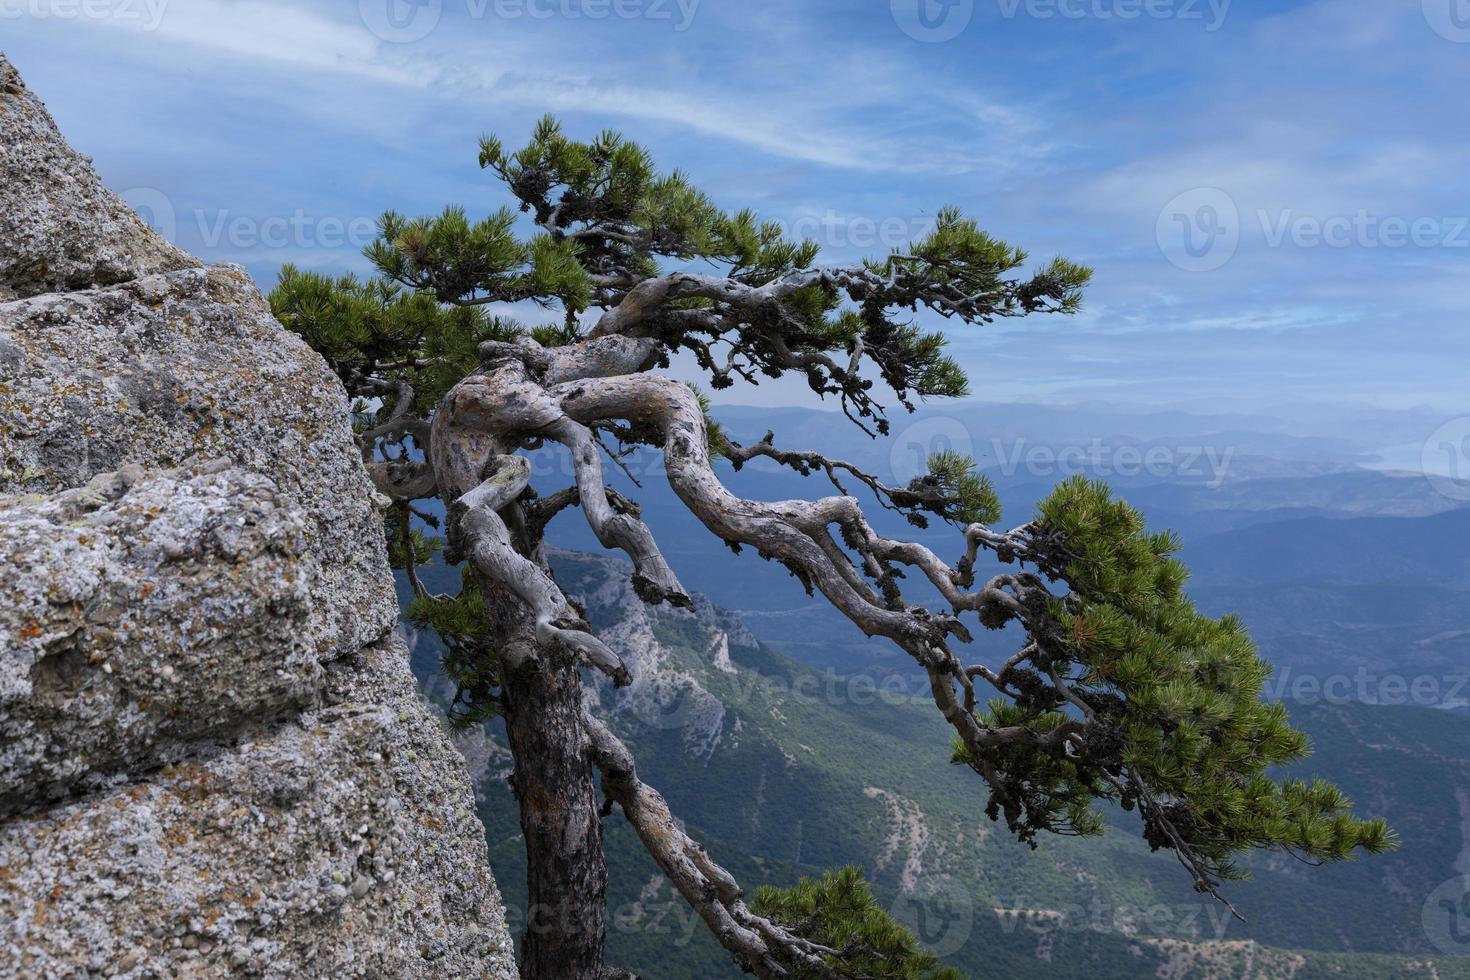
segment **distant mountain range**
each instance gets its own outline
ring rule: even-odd
[[[622,692],[597,683],[602,709],[638,754],[643,775],[667,795],[675,811],[750,888],[853,862],[865,867],[880,897],[954,964],[976,976],[1114,978],[1155,975],[1182,978],[1223,976],[1470,977],[1470,958],[1446,957],[1425,938],[1424,901],[1470,855],[1470,719],[1425,709],[1338,705],[1297,706],[1292,718],[1311,734],[1317,751],[1302,772],[1332,776],[1365,808],[1390,818],[1406,839],[1394,855],[1328,868],[1307,868],[1284,856],[1255,861],[1256,880],[1229,889],[1247,922],[1234,921],[1222,906],[1192,893],[1172,857],[1150,853],[1124,813],[1101,840],[1048,839],[1033,853],[983,816],[984,790],[971,774],[948,764],[948,731],[918,690],[886,689],[817,673],[763,644],[734,616],[702,600],[694,614],[640,605],[627,585],[628,567],[613,559],[561,551],[553,560],[560,581],[584,603],[594,627],[632,666],[636,682]],[[617,927],[611,940],[613,961],[636,967],[648,978],[738,977],[617,818],[608,822]],[[495,867],[510,905],[523,900],[523,859],[512,798],[502,778],[510,762],[492,727],[463,745],[479,774],[479,797]],[[431,638],[419,637],[414,664],[431,695],[445,695]]]
[[[708,595],[694,615],[644,607],[630,596],[624,566],[606,558],[559,552],[557,574],[585,602],[599,632],[636,666],[633,689],[599,692],[649,779],[747,885],[784,882],[838,863],[863,864],[880,894],[953,963],[980,977],[1470,977],[1470,914],[1457,933],[1434,933],[1434,888],[1470,866],[1470,508],[1422,477],[1365,469],[1374,447],[1410,443],[1439,424],[1429,413],[1334,410],[1309,419],[1128,412],[1110,407],[960,406],[903,420],[891,441],[870,441],[838,415],[797,410],[720,410],[726,429],[742,443],[775,428],[778,447],[818,447],[900,483],[930,449],[958,446],[991,469],[1010,525],[1020,523],[1062,474],[1034,463],[1080,447],[1104,462],[1102,473],[1157,526],[1181,532],[1195,600],[1209,613],[1239,612],[1276,672],[1267,693],[1293,703],[1292,718],[1311,735],[1317,753],[1301,770],[1335,779],[1367,812],[1388,817],[1406,841],[1398,853],[1333,868],[1306,868],[1287,858],[1256,861],[1257,881],[1230,890],[1248,921],[1239,924],[1191,892],[1171,857],[1149,853],[1126,818],[1103,840],[1048,840],[1033,854],[983,817],[983,787],[948,763],[948,731],[923,697],[883,698],[874,689],[913,691],[913,666],[886,643],[867,639],[773,564],[726,550],[676,500],[646,455],[624,460],[641,485],[617,475],[615,485],[636,499],[685,586]],[[614,958],[655,977],[734,976],[618,820],[609,835],[621,927],[612,939]],[[513,802],[498,775],[509,765],[491,730],[463,744],[483,775],[480,799],[500,879],[512,905],[523,895]],[[766,499],[834,493],[827,481],[754,465],[721,474],[735,493]],[[918,532],[874,508],[880,528],[918,538],[943,555],[957,553],[959,532],[944,526]],[[557,520],[552,539],[586,551],[602,551],[574,510]],[[420,639],[414,663],[428,690],[442,693],[432,641]],[[1126,445],[1172,463],[1159,474],[1116,472],[1135,458]],[[1004,657],[1017,639],[1005,633],[980,636],[976,656]],[[538,468],[544,490],[567,484],[567,473],[555,462]],[[1201,473],[1182,472],[1197,449]],[[1218,480],[1208,466],[1230,458]]]
[[[1183,555],[1197,581],[1210,584],[1345,586],[1395,583],[1400,585],[1449,589],[1470,589],[1470,548],[1470,510],[1461,509],[1420,517],[1366,517],[1339,519],[1318,516],[1269,521],[1199,538],[1186,543]]]

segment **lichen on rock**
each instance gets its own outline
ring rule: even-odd
[[[89,159],[67,145],[42,102],[27,88],[16,69],[0,51],[0,147],[4,148],[4,180],[0,182],[0,300],[127,281],[144,274],[182,269],[199,263],[149,229],[118,196],[100,183]]]
[[[45,493],[82,485],[97,475],[131,464],[168,469],[197,456],[220,458],[271,477],[279,491],[304,511],[306,546],[323,569],[314,586],[312,634],[324,652],[346,653],[379,638],[393,627],[396,611],[376,512],[352,440],[346,395],[319,356],[274,320],[267,305],[243,268],[227,265],[146,276],[124,284],[0,303],[0,470],[0,491]]]
[[[0,581],[0,976],[515,977],[514,955],[464,764],[414,685],[401,639],[375,498],[353,439],[346,393],[318,356],[276,322],[250,277],[238,266],[205,267],[149,230],[62,139],[46,110],[0,53],[0,560],[6,573]]]
[[[514,977],[513,950],[504,926],[497,889],[484,862],[483,837],[459,759],[417,699],[398,638],[363,650],[359,663],[335,665],[328,672],[329,704],[281,724],[245,728],[236,744],[201,753],[135,783],[126,784],[0,827],[0,968],[5,976],[109,975],[147,977],[239,975],[270,977]]]
[[[0,562],[8,571],[0,586],[0,739],[0,815],[107,783],[114,775],[187,757],[198,739],[225,736],[243,725],[311,707],[322,684],[322,666],[307,633],[316,565],[304,546],[304,512],[284,501],[269,478],[216,464],[189,471],[149,471],[135,465],[99,477],[78,489],[47,496],[0,497]]]

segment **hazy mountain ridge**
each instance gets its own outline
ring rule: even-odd
[[[1324,517],[1310,517],[1255,525],[1186,543],[1183,555],[1196,580],[1218,585],[1248,582],[1259,585],[1309,584],[1321,586],[1387,583],[1445,588],[1470,588],[1470,551],[1456,545],[1470,540],[1470,510],[1461,509],[1420,517],[1374,516],[1332,520]]]
[[[983,817],[983,787],[967,772],[949,765],[946,728],[920,692],[889,696],[803,667],[756,641],[732,616],[702,600],[694,614],[635,602],[621,561],[562,551],[553,557],[558,577],[584,603],[596,629],[630,662],[636,682],[624,693],[597,683],[598,698],[640,757],[640,768],[696,833],[752,887],[843,863],[864,864],[879,894],[957,964],[981,975],[1003,962],[1006,976],[1243,976],[1470,976],[1470,960],[1440,960],[1418,924],[1423,899],[1461,858],[1463,816],[1442,775],[1452,765],[1470,782],[1470,722],[1446,713],[1333,705],[1298,707],[1293,715],[1313,736],[1320,753],[1304,770],[1332,775],[1367,808],[1388,815],[1412,841],[1400,854],[1337,868],[1307,869],[1286,858],[1258,861],[1259,882],[1230,889],[1249,922],[1241,924],[1191,892],[1170,857],[1148,854],[1131,823],[1099,840],[1047,840],[1033,853]],[[725,976],[724,958],[685,912],[618,819],[608,821],[621,926],[611,941],[621,961],[640,965],[649,977]],[[502,781],[482,784],[481,813],[492,832],[491,846],[511,905],[520,900],[514,806]],[[1306,909],[1337,909],[1340,917],[1325,928]],[[433,670],[426,643],[416,652],[418,670]]]
[[[1440,958],[1423,930],[1424,898],[1462,862],[1467,819],[1453,786],[1470,786],[1470,715],[1424,709],[1452,704],[1470,662],[1469,510],[1425,479],[1358,468],[1350,458],[1276,461],[1268,477],[1237,480],[1112,480],[1156,527],[1174,527],[1183,534],[1193,596],[1208,613],[1239,612],[1276,671],[1267,695],[1287,699],[1319,750],[1302,771],[1330,776],[1371,813],[1387,815],[1409,842],[1395,856],[1317,870],[1277,856],[1256,862],[1260,881],[1230,889],[1249,922],[1212,918],[1219,910],[1190,893],[1172,859],[1147,853],[1131,824],[1099,841],[1049,840],[1033,855],[983,818],[983,787],[947,762],[949,737],[906,659],[885,642],[868,639],[776,565],[723,548],[676,500],[648,454],[629,459],[640,486],[615,473],[615,485],[635,499],[686,587],[710,594],[694,614],[645,607],[630,594],[626,567],[611,558],[560,551],[554,563],[568,590],[581,596],[595,627],[631,662],[636,683],[625,693],[599,688],[599,698],[640,758],[640,767],[702,839],[751,887],[850,862],[865,865],[880,895],[911,916],[929,941],[944,949],[953,921],[967,923],[950,959],[980,975],[1031,976],[1466,976],[1470,960]],[[703,935],[619,821],[610,821],[617,908],[626,914],[612,945],[655,976],[726,976],[724,956]],[[803,410],[737,411],[726,427],[747,442],[775,426],[778,446],[814,446],[888,472],[904,463],[842,421]],[[720,473],[734,493],[767,500],[834,492],[828,481],[754,464]],[[513,903],[522,859],[509,794],[493,777],[482,784],[481,812],[502,837],[490,843]],[[1007,525],[1023,522],[1056,478],[996,474]],[[958,546],[956,529],[941,525],[920,531],[875,508],[875,523],[948,554]],[[584,523],[572,512],[556,525],[557,540],[600,553]],[[1176,413],[1163,413],[1154,423],[1186,448],[1203,442]],[[983,633],[974,652],[981,660],[1006,654],[1014,637]],[[498,767],[509,765],[491,738],[472,749]],[[537,484],[553,490],[567,479],[553,464]],[[906,685],[898,704],[874,694],[883,684]],[[1401,436],[1386,422],[1370,438]],[[1326,908],[1334,918],[1321,923],[1306,910]],[[1061,412],[1055,426],[1088,424]],[[968,902],[957,919],[943,905]]]

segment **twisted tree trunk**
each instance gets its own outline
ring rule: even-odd
[[[743,969],[767,980],[787,976],[794,967],[834,978],[823,957],[835,953],[749,911],[737,882],[681,829],[659,794],[639,780],[630,752],[608,729],[584,710],[579,666],[598,668],[621,686],[632,680],[626,667],[597,637],[551,576],[540,542],[545,523],[563,504],[529,502],[530,462],[514,451],[529,442],[555,441],[569,449],[577,480],[569,492],[600,539],[632,559],[634,588],[643,601],[693,604],[636,515],[614,511],[590,424],[618,418],[651,424],[661,430],[670,480],[688,505],[727,540],[739,540],[752,522],[769,534],[760,543],[780,555],[799,511],[798,504],[756,505],[731,497],[710,472],[704,416],[693,393],[682,384],[648,376],[650,342],[610,336],[550,351],[533,344],[486,344],[481,352],[492,362],[448,392],[433,419],[432,465],[447,506],[447,533],[453,555],[469,559],[484,596],[488,626],[500,659],[501,698],[515,765],[512,779],[528,856],[529,913],[520,969],[524,980],[610,980],[633,975],[602,963],[607,878],[593,765],[602,773],[602,796],[622,809],[657,862]],[[723,507],[732,512],[728,526],[710,515]],[[820,549],[805,558],[822,561]]]
[[[598,805],[586,735],[582,725],[582,684],[575,666],[549,669],[519,669],[505,677],[502,690],[509,743],[515,762],[511,783],[518,803],[528,862],[528,913],[520,973],[525,980],[595,980],[602,975],[607,877]]]
[[[539,531],[528,528],[519,498],[530,480],[525,458],[505,455],[514,444],[480,427],[436,426],[434,464],[448,507],[447,529],[451,545],[468,556],[484,597],[486,621],[500,658],[501,696],[509,746],[515,762],[510,782],[518,804],[527,862],[527,924],[523,939],[520,970],[523,980],[601,980],[622,974],[604,967],[607,870],[603,849],[598,796],[583,715],[583,692],[578,666],[557,648],[574,615],[565,605],[547,615],[545,593],[527,593],[550,583],[550,572],[543,558]]]
[[[1034,572],[1003,574],[975,588],[971,569],[979,548],[1013,548],[1043,569],[1051,567],[1021,531],[999,536],[978,524],[966,529],[967,556],[953,569],[921,545],[883,538],[868,522],[854,497],[841,493],[815,500],[753,501],[734,496],[712,469],[706,420],[698,397],[686,384],[648,372],[647,350],[639,341],[610,335],[551,350],[532,342],[483,345],[486,364],[447,393],[433,418],[433,465],[448,506],[450,546],[479,576],[501,662],[502,685],[530,871],[531,915],[522,968],[526,980],[599,980],[623,974],[601,965],[606,881],[592,764],[602,773],[602,795],[622,810],[651,854],[741,967],[768,980],[798,971],[836,977],[824,960],[839,951],[814,944],[749,910],[734,879],[679,827],[660,795],[638,778],[631,754],[602,723],[582,712],[578,665],[599,669],[620,685],[630,682],[628,668],[599,638],[551,576],[539,542],[553,505],[529,499],[530,461],[516,450],[555,441],[568,449],[577,477],[565,500],[575,500],[599,539],[629,556],[636,593],[644,602],[690,603],[645,525],[608,495],[594,433],[602,427],[632,426],[643,441],[662,447],[663,470],[680,501],[717,537],[779,561],[870,635],[887,636],[928,671],[934,702],[1002,798],[1010,820],[1020,817],[989,757],[997,747],[1019,745],[1066,759],[1079,749],[1081,722],[1039,731],[1020,726],[985,727],[971,709],[979,677],[1006,691],[1005,679],[981,666],[965,669],[948,647],[949,637],[970,638],[958,615],[971,610],[998,627],[1013,617],[1028,621],[1050,595]],[[789,465],[849,470],[890,502],[902,493],[843,463],[812,453],[781,454],[768,444],[732,449],[734,460],[765,455]],[[913,567],[942,592],[952,611],[935,611],[901,601],[895,566]],[[862,563],[855,564],[830,531],[834,525]],[[1070,685],[1054,676],[1059,690],[1071,696]]]

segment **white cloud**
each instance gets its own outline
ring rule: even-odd
[[[1044,151],[1035,118],[969,93],[934,93],[920,118],[908,119],[916,110],[895,100],[921,76],[921,67],[896,62],[869,51],[775,74],[763,72],[760,65],[742,65],[740,84],[724,84],[680,63],[651,66],[644,52],[632,58],[612,44],[590,44],[584,34],[564,41],[537,21],[538,34],[478,24],[472,34],[455,34],[447,14],[431,41],[400,45],[380,42],[358,19],[336,20],[304,6],[266,0],[177,0],[167,6],[155,30],[144,30],[141,23],[116,19],[100,22],[132,31],[136,43],[173,45],[317,73],[336,73],[451,99],[462,108],[478,102],[660,122],[752,148],[775,157],[853,170],[948,174],[1004,169],[1023,159],[1034,161]],[[277,75],[262,75],[262,92],[288,99],[294,89]],[[948,131],[937,137],[931,124],[936,116],[950,119]],[[608,81],[644,77],[650,82]],[[577,68],[597,64],[597,73]]]
[[[300,5],[254,0],[174,0],[161,9],[156,26],[128,18],[104,18],[93,22],[132,32],[137,43],[151,43],[152,39],[209,50],[249,60],[279,63],[312,70],[345,73],[397,84],[422,84],[422,79],[382,58],[379,44],[359,22],[334,21]]]

